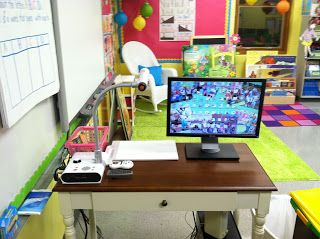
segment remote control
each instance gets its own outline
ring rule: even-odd
[[[110,178],[127,178],[132,176],[133,175],[133,171],[132,170],[124,169],[116,168],[118,169],[109,169],[107,172],[107,176]]]
[[[112,164],[109,164],[109,167],[112,169],[131,169],[134,165],[135,164],[131,161],[129,160],[125,160],[123,161],[112,161]]]

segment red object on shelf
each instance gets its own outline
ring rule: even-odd
[[[76,152],[88,152],[92,151],[92,153],[95,149],[94,128],[95,127],[89,126],[79,126],[72,134],[67,141],[65,145],[65,147],[70,151],[68,152],[72,155]],[[99,146],[102,151],[106,150],[107,144],[107,137],[109,130],[109,126],[98,126],[99,138]]]

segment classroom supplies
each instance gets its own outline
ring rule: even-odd
[[[13,206],[9,206],[4,212],[0,218],[0,239],[12,239],[16,238],[16,234],[18,229],[20,225],[20,219],[18,216],[17,212],[17,208]]]
[[[174,140],[149,140],[145,141],[114,141],[112,145],[115,151],[115,156],[112,160],[137,160],[135,161],[144,160],[178,160],[178,155],[176,147],[176,144]]]
[[[28,195],[23,203],[19,209],[18,212],[19,215],[40,215],[44,209],[53,191],[45,189],[40,189],[42,190],[32,190]]]
[[[68,148],[70,154],[72,155],[76,152],[92,152],[95,150],[94,127],[90,126],[79,126],[72,134],[67,141],[65,145],[66,148]],[[107,138],[109,131],[109,127],[107,126],[100,126],[98,127],[99,137],[99,145],[101,150],[104,151],[107,146]]]

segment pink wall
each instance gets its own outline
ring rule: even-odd
[[[141,6],[146,1],[142,0],[122,0],[122,8],[128,17],[128,22],[123,28],[123,43],[134,40],[142,42],[150,47],[158,59],[162,59],[181,58],[181,50],[183,45],[188,45],[189,42],[179,42],[159,41],[159,0],[151,0],[147,1],[153,6],[154,11],[152,16],[147,21],[146,27],[140,32],[135,29],[132,24],[133,20],[137,15]],[[226,0],[197,0],[196,15],[196,25],[195,27],[196,35],[223,35],[225,27]]]

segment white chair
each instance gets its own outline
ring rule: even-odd
[[[127,66],[128,69],[131,74],[139,78],[139,71],[138,66],[141,65],[147,67],[156,66],[160,66],[155,56],[151,50],[147,46],[140,42],[136,41],[131,41],[126,43],[125,43],[122,49],[122,57]],[[173,68],[162,68],[162,79],[163,85],[160,86],[156,86],[154,79],[152,75],[148,78],[148,86],[147,90],[143,92],[136,90],[136,95],[144,96],[143,98],[147,97],[147,98],[153,105],[155,111],[148,111],[137,109],[145,112],[152,113],[159,112],[157,105],[163,101],[167,99],[167,80],[169,76],[177,76],[177,71]]]

